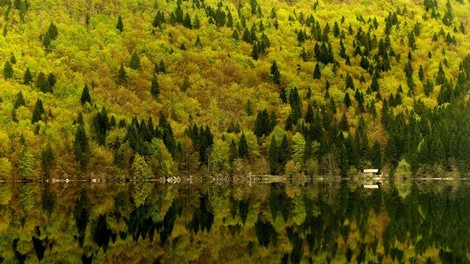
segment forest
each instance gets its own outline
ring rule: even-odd
[[[0,68],[0,180],[77,179],[99,178],[110,179],[145,179],[183,175],[228,175],[232,177],[257,174],[345,177],[357,175],[363,168],[379,168],[390,176],[405,177],[421,176],[466,175],[470,172],[470,114],[470,0],[385,1],[229,0],[130,0],[126,1],[78,0],[0,0]]]

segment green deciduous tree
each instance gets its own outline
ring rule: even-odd
[[[32,154],[25,148],[21,153],[19,160],[18,169],[19,167],[19,172],[20,176],[24,179],[30,179],[31,173],[33,172],[35,165],[35,160]]]
[[[134,179],[148,179],[152,178],[153,174],[151,168],[142,156],[138,154],[136,154],[134,158],[134,160],[131,167],[131,174]]]

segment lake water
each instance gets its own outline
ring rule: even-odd
[[[351,181],[296,184],[292,183],[221,184],[101,183],[37,184],[0,184],[0,263],[158,263],[404,263],[469,263],[470,231],[470,183],[459,181],[386,182],[377,189],[366,189],[359,183]]]

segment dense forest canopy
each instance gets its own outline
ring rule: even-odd
[[[468,91],[470,76],[470,2],[465,0],[385,1],[215,1],[209,0],[179,1],[104,1],[0,0],[0,65],[4,66],[0,79],[0,175],[2,179],[87,176],[148,178],[189,173],[218,173],[241,175],[251,172],[262,174],[351,175],[364,168],[375,167],[401,175],[413,173],[430,174],[445,171],[465,173],[469,172],[470,132]]]

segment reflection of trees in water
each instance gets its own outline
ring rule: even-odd
[[[35,259],[46,263],[66,261],[89,263],[105,263],[117,258],[133,262],[221,262],[237,260],[245,263],[268,262],[284,263],[365,262],[426,262],[467,263],[470,244],[470,228],[466,223],[470,219],[469,186],[464,185],[434,188],[430,185],[393,183],[381,189],[366,190],[351,182],[335,182],[301,187],[284,184],[259,185],[248,188],[237,186],[168,186],[148,184],[145,188],[136,189],[134,185],[97,186],[92,191],[85,186],[70,187],[65,191],[55,185],[24,185],[6,189],[3,185],[0,207],[2,218],[0,237],[0,257],[3,261],[20,263]]]

